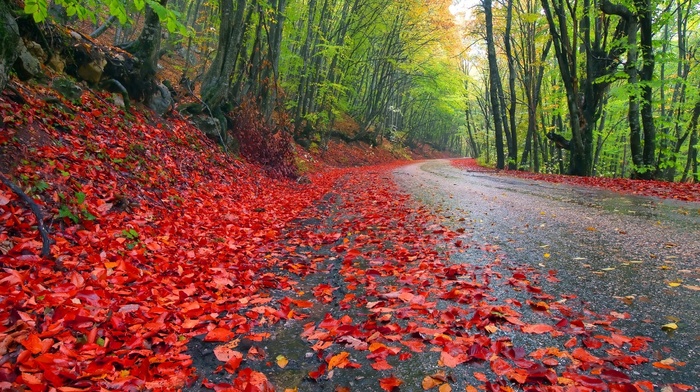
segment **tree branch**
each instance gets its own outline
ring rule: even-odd
[[[560,149],[571,150],[570,141],[568,140],[564,137],[563,136],[553,132],[546,133],[546,137],[551,140],[556,144],[556,147]]]
[[[29,206],[36,218],[38,229],[42,239],[43,244],[41,254],[42,257],[48,257],[50,254],[50,246],[52,241],[49,237],[48,231],[44,225],[42,212],[34,200],[29,196],[18,186],[12,182],[2,173],[0,173],[0,180],[24,201]]]

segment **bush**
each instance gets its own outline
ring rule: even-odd
[[[232,134],[238,141],[241,155],[249,161],[257,163],[265,167],[270,174],[281,177],[297,178],[292,140],[291,136],[284,128],[284,118],[276,129],[271,128],[264,120],[258,109],[252,103],[245,103],[229,114],[233,122]]]

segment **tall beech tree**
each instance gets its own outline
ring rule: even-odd
[[[542,0],[542,5],[548,23],[562,82],[566,91],[566,103],[569,114],[569,124],[572,137],[564,146],[570,151],[569,174],[587,176],[592,175],[594,128],[602,110],[601,104],[607,89],[613,80],[611,76],[617,66],[624,47],[614,44],[627,33],[627,24],[625,19],[621,19],[611,28],[612,21],[609,16],[599,14],[593,6],[591,0],[583,0],[580,10],[577,2],[569,0]],[[556,141],[557,134],[549,133],[549,137]],[[615,31],[610,34],[609,29]]]
[[[489,97],[495,130],[496,168],[501,169],[505,168],[505,158],[503,138],[504,129],[503,131],[504,123],[502,115],[504,109],[501,104],[502,88],[496,55],[494,38],[492,0],[483,0],[482,4],[484,11],[486,30],[486,40],[489,75]]]
[[[627,73],[630,92],[629,101],[628,119],[630,130],[630,143],[632,159],[635,166],[634,177],[651,178],[655,172],[655,140],[656,136],[652,104],[653,100],[651,83],[655,61],[652,49],[651,10],[652,5],[650,0],[635,0],[633,10],[623,4],[614,4],[607,0],[602,0],[600,9],[605,13],[619,16],[627,27],[627,55],[625,67],[625,72]],[[642,68],[638,69],[639,49],[642,53]],[[641,30],[639,44],[637,38],[637,30]],[[641,116],[642,121],[640,127],[640,100],[642,105]]]

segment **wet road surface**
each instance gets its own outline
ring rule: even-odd
[[[471,172],[451,166],[449,162],[439,160],[413,164],[394,171],[395,180],[402,189],[432,208],[442,216],[446,225],[467,228],[477,242],[489,243],[500,247],[504,260],[516,264],[528,264],[543,271],[555,269],[561,282],[546,289],[551,293],[574,293],[593,310],[599,312],[627,312],[631,317],[618,325],[628,336],[643,335],[653,338],[651,362],[668,359],[687,363],[674,371],[655,368],[649,364],[634,369],[635,373],[658,384],[679,382],[700,386],[700,291],[696,291],[700,283],[700,204],[621,194],[600,189],[534,181],[481,172]],[[661,326],[675,321],[678,328],[674,331],[663,331]]]
[[[517,389],[524,386],[494,376],[494,364],[509,356],[557,347],[573,353],[578,349],[566,345],[574,335],[580,340],[575,344],[613,363],[619,349],[589,345],[614,334],[630,337],[645,336],[652,338],[649,350],[638,353],[650,361],[623,371],[632,381],[649,380],[664,392],[681,392],[668,384],[700,385],[700,244],[700,204],[625,195],[598,189],[518,179],[492,173],[472,172],[451,166],[449,161],[436,160],[412,164],[393,170],[367,168],[373,174],[349,173],[323,198],[284,231],[284,243],[261,249],[254,262],[268,264],[270,274],[284,279],[291,287],[273,285],[264,296],[270,307],[240,309],[239,316],[252,317],[235,350],[244,354],[242,366],[263,373],[277,391],[381,391],[379,380],[394,376],[403,382],[399,391],[422,391],[426,376],[443,373],[454,392],[473,386],[484,386],[484,377]],[[203,341],[204,335],[193,338],[187,349],[200,378],[184,391],[207,390],[205,380],[222,386],[232,382],[238,374],[225,371],[213,352],[220,343]],[[477,339],[490,354],[455,366],[446,366],[442,357],[453,339]],[[556,323],[567,318],[586,327],[583,336],[565,324],[562,333],[524,333],[498,312],[516,308],[527,325]],[[277,310],[287,297],[306,301],[309,305],[297,310],[303,317],[278,320]],[[552,368],[564,379],[592,370],[586,363],[575,365],[568,355]],[[387,355],[385,366],[376,369],[376,353],[369,345],[379,342],[397,351]],[[347,352],[354,367],[326,369],[331,357]],[[408,305],[395,296],[398,291],[426,301]],[[536,310],[535,301],[545,301],[553,311]],[[267,336],[262,340],[247,340],[248,332]],[[414,350],[404,341],[423,342],[422,348]],[[677,330],[666,332],[661,327],[674,321]],[[500,342],[516,348],[510,351],[497,349]],[[670,364],[671,370],[652,366],[656,363]],[[283,368],[276,363],[280,357],[289,363]],[[450,296],[458,288],[467,296]],[[526,288],[512,279],[530,281]],[[528,290],[533,286],[541,287],[542,292]],[[596,383],[598,391],[609,388]],[[548,383],[565,384],[555,378]],[[591,377],[578,380],[585,384]]]

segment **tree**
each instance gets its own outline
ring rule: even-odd
[[[139,69],[139,79],[143,82],[137,86],[139,87],[130,93],[130,97],[141,100],[149,99],[156,90],[155,76],[157,71],[157,67],[161,40],[161,20],[160,15],[165,16],[165,11],[168,0],[159,0],[159,2],[146,6],[146,14],[143,28],[138,38],[124,47],[129,52],[136,56],[141,62]]]
[[[620,16],[627,27],[627,54],[625,70],[628,76],[628,84],[630,88],[628,118],[630,130],[630,145],[632,152],[632,159],[635,166],[634,177],[650,178],[654,175],[655,157],[655,129],[652,106],[653,97],[650,83],[653,77],[654,57],[652,49],[651,8],[650,0],[635,0],[635,12],[622,4],[613,4],[608,0],[602,0],[601,5],[601,10],[606,13]],[[641,47],[642,54],[642,70],[638,70],[638,52]],[[641,27],[641,43],[637,43],[637,32]],[[642,104],[642,124],[640,127],[640,100]]]
[[[484,11],[486,26],[486,33],[487,55],[488,60],[491,109],[495,131],[495,138],[497,159],[496,168],[501,169],[505,169],[505,159],[503,139],[503,122],[501,102],[499,98],[502,94],[501,80],[496,59],[496,55],[494,39],[493,24],[492,0],[483,0],[482,4]]]
[[[241,43],[245,27],[243,20],[248,4],[247,0],[236,0],[234,9],[234,0],[221,0],[219,5],[220,23],[217,48],[215,56],[202,81],[201,89],[202,101],[213,111],[217,112],[221,110],[227,112],[227,105],[236,64],[241,52]]]
[[[600,117],[602,98],[613,79],[612,75],[619,61],[619,57],[623,51],[621,46],[612,44],[624,36],[627,27],[624,18],[618,22],[611,37],[608,37],[609,17],[604,15],[597,15],[590,0],[584,0],[582,10],[577,8],[578,3],[565,0],[542,0],[542,4],[547,20],[562,81],[566,91],[566,102],[569,114],[569,123],[572,135],[568,144],[570,152],[569,174],[587,176],[592,175],[593,149],[593,133],[596,121]]]
[[[11,9],[7,3],[7,0],[0,0],[0,93],[4,88],[9,80],[8,75],[18,55],[17,48],[20,39],[19,30],[14,18],[11,13]]]

